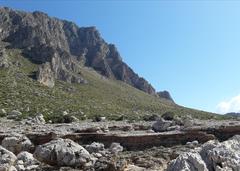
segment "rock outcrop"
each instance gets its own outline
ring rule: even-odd
[[[94,68],[98,72],[103,75],[110,78],[120,80],[132,86],[152,95],[156,95],[154,88],[143,78],[139,77],[127,64],[123,62],[121,57],[117,49],[114,45],[106,43],[95,27],[79,27],[75,24],[64,20],[60,20],[56,18],[52,18],[41,12],[26,13],[26,12],[17,11],[7,8],[0,8],[0,31],[1,29],[0,40],[10,43],[10,48],[22,49],[24,56],[28,58],[33,62],[38,64],[42,64],[37,75],[37,79],[42,83],[50,87],[54,86],[54,79],[64,80],[63,81],[80,83],[85,82],[80,71],[82,65]],[[6,62],[2,62],[4,66]]]
[[[157,92],[157,95],[161,98],[168,100],[174,103],[174,101],[169,92],[167,91],[159,91],[161,92]]]

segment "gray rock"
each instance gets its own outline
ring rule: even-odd
[[[99,151],[103,151],[104,149],[104,144],[95,142],[94,142],[91,144],[86,146],[86,150],[90,153],[98,153]]]
[[[15,168],[13,166],[14,163],[17,158],[14,154],[1,146],[0,147],[0,171],[11,171],[9,170],[13,171]]]
[[[169,165],[167,169],[167,171],[208,171],[206,164],[204,162],[201,157],[199,153],[195,152],[192,152],[188,153],[184,153],[177,157],[177,159],[173,160]]]
[[[161,118],[162,119],[160,119],[157,121],[152,125],[152,129],[156,132],[162,132],[166,131],[172,126],[174,126],[174,123],[171,121],[167,121]]]
[[[15,163],[15,167],[18,171],[33,170],[37,170],[35,169],[39,168],[40,162],[35,159],[31,153],[25,151],[23,152],[22,152],[17,155],[17,159]]]
[[[34,157],[40,161],[51,165],[62,166],[80,167],[84,167],[87,164],[92,162],[91,156],[90,155],[88,151],[83,148],[83,147],[69,139],[63,139],[59,138],[51,141],[48,143],[41,145],[37,147],[34,153]]]
[[[116,155],[120,152],[124,151],[123,150],[123,147],[119,144],[121,143],[112,143],[109,149],[111,153],[112,153]]]
[[[46,122],[43,115],[41,114],[38,115],[33,118],[33,122],[39,124],[45,124]]]
[[[17,154],[21,152],[22,151],[31,151],[32,147],[33,149],[33,144],[31,142],[26,136],[18,134],[16,134],[14,135],[9,137],[5,137],[2,142],[2,146],[8,150],[14,153],[15,154]]]

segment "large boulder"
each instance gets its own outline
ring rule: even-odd
[[[14,163],[17,158],[14,154],[1,146],[0,147],[0,171],[11,171],[9,170],[13,171],[15,168],[13,166]]]
[[[69,139],[63,139],[59,138],[51,141],[48,143],[41,145],[37,147],[34,153],[34,157],[40,161],[51,165],[62,166],[78,167],[82,168],[83,167],[87,164],[91,163],[92,161],[91,157],[88,151],[86,150],[81,146],[73,141]]]
[[[191,152],[187,153],[184,153],[178,156],[177,159],[173,160],[170,164],[167,169],[167,171],[208,171],[206,164],[204,162],[201,157],[199,153],[195,152]]]
[[[15,154],[17,154],[21,152],[22,151],[31,151],[33,147],[33,145],[31,141],[25,136],[20,134],[14,134],[14,135],[9,137],[5,137],[2,142],[2,146],[8,150],[14,153]]]
[[[169,128],[176,125],[175,124],[173,121],[165,120],[162,118],[160,119],[154,123],[153,122],[152,129],[156,132],[161,132],[168,131]]]

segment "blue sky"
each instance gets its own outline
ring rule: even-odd
[[[145,78],[158,90],[166,90],[170,91],[173,97],[178,104],[194,108],[215,112],[240,111],[240,102],[239,98],[240,90],[239,68],[240,60],[240,2],[234,1],[199,1],[195,0],[191,1],[173,1],[136,0],[110,1],[93,0],[89,1],[71,0],[43,0],[39,1],[35,0],[26,0],[22,1],[16,0],[0,0],[0,5],[28,11],[32,11],[36,10],[43,11],[52,16],[73,21],[80,26],[96,26],[104,38],[107,42],[116,44],[124,61],[130,65],[137,73]]]

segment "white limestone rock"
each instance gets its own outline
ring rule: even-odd
[[[51,165],[61,166],[80,167],[84,167],[84,166],[92,161],[91,157],[88,151],[78,144],[69,139],[63,139],[59,138],[54,140],[53,140],[48,143],[41,145],[37,147],[34,153],[34,157],[40,161]]]

